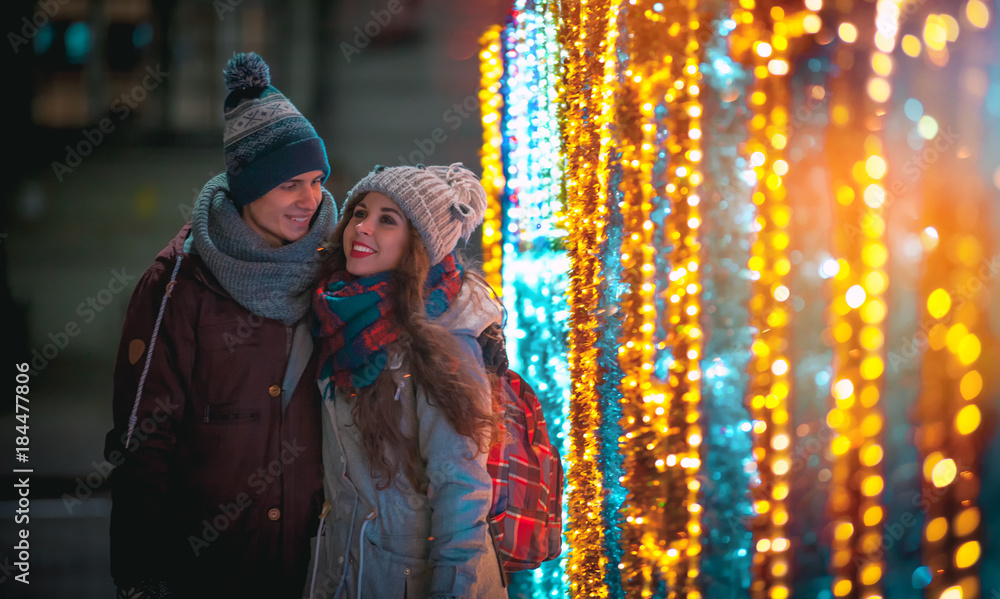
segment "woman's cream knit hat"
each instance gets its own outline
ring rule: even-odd
[[[404,211],[419,233],[428,251],[431,265],[435,265],[454,250],[460,238],[467,241],[474,229],[482,223],[487,203],[486,193],[477,176],[458,162],[447,166],[405,166],[389,167],[377,166],[349,191],[342,218],[351,218],[353,207],[365,193],[379,192],[393,200]]]

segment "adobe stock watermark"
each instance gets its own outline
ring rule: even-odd
[[[398,157],[399,163],[403,165],[413,166],[424,163],[442,145],[448,140],[448,132],[442,127],[437,127],[430,132],[430,137],[414,139],[415,150],[411,151],[405,158],[401,153]],[[444,111],[441,118],[451,131],[455,131],[467,120],[477,115],[480,105],[478,96],[474,94],[468,96],[460,102],[456,102],[450,107]]]
[[[916,154],[909,159],[899,169],[906,178],[884,185],[884,198],[879,207],[885,211],[908,193],[915,182],[943,156],[958,144],[961,136],[949,125],[941,131]],[[903,338],[900,343],[898,352],[889,350],[886,357],[889,372],[896,373],[918,356],[929,346],[928,331],[937,323],[924,317],[918,325],[918,331],[911,337]],[[985,282],[991,280],[1000,270],[1000,255],[996,255],[988,260],[984,258],[976,275],[970,276],[965,283],[948,294],[954,306],[948,313],[953,316],[961,306],[985,286]],[[849,242],[853,242],[866,238],[865,230],[869,229],[877,215],[867,211],[860,226],[849,223],[843,224],[843,229]]]
[[[3,561],[0,565],[0,584],[7,582],[18,569],[11,562],[9,556],[4,556]]]
[[[222,333],[222,339],[226,347],[231,355],[235,352],[237,347],[247,343],[253,336],[257,329],[265,323],[267,318],[252,312],[247,316],[240,316],[235,319],[234,325],[231,329],[227,330]],[[278,304],[284,303],[290,301],[284,291],[279,289],[272,289],[267,294],[273,303]]]
[[[911,0],[907,2],[904,2],[900,9],[897,23],[893,24],[889,23],[889,25],[901,31],[903,25],[910,17],[918,12],[928,0]]]
[[[384,8],[377,11],[373,9],[369,13],[372,18],[362,26],[355,26],[353,30],[354,35],[353,44],[341,42],[340,49],[346,61],[350,63],[353,55],[358,54],[391,23],[392,19],[403,11],[403,0],[389,0]]]
[[[807,95],[804,102],[795,108],[789,126],[789,131],[793,131],[810,122],[817,110],[826,106],[829,100],[830,93],[819,86],[813,86],[813,89],[817,89],[821,92],[816,92],[810,91]],[[824,94],[820,97],[816,97],[815,93],[820,93]]]
[[[884,557],[886,552],[891,550],[897,542],[903,539],[907,531],[915,526],[919,525],[921,521],[913,511],[906,511],[892,522],[883,523],[883,534],[879,539],[879,545],[870,551],[855,555],[853,561],[856,568],[860,571],[870,564],[880,562]],[[932,488],[927,493],[915,492],[911,494],[911,503],[913,508],[925,513],[948,494],[949,486]],[[963,467],[960,462],[956,464],[957,472],[963,472]]]
[[[252,336],[255,330],[264,324],[265,318],[254,313],[250,313],[249,317],[244,318],[242,315],[237,319],[236,326],[233,331],[226,331],[223,335],[223,339],[230,354],[234,353],[237,346],[246,343]]]
[[[82,318],[82,324],[74,319],[70,320],[60,329],[47,335],[50,342],[43,345],[40,349],[32,347],[30,364],[31,368],[30,374],[35,377],[41,372],[67,348],[72,338],[78,337],[82,330],[81,326],[92,323],[103,310],[112,303],[115,297],[123,292],[127,291],[135,280],[136,276],[127,274],[123,268],[111,270],[111,277],[106,286],[79,303],[76,308],[76,314]]]
[[[19,54],[21,46],[29,44],[62,8],[72,0],[42,0],[37,3],[38,8],[30,19],[26,16],[21,18],[21,28],[19,32],[12,31],[8,32],[7,37],[15,54]]]
[[[77,485],[73,494],[63,493],[61,498],[65,509],[70,514],[96,491],[101,488],[109,478],[113,470],[125,463],[126,454],[117,448],[108,452],[107,459],[100,462],[92,461],[93,470],[84,476],[74,479]],[[119,443],[129,453],[134,453],[141,443],[158,430],[160,425],[168,419],[181,407],[181,403],[171,403],[168,398],[159,397],[154,400],[155,405],[148,416],[139,421],[134,429],[130,446],[126,446],[128,432],[122,433]]]
[[[897,200],[906,195],[911,189],[913,184],[944,155],[957,145],[960,139],[959,135],[950,125],[933,138],[933,143],[927,143],[922,150],[903,164],[900,169],[905,179],[897,179],[890,183],[884,185],[885,193],[882,203],[878,205],[881,209],[886,210],[895,204]],[[872,213],[866,213],[860,227],[847,222],[844,227],[848,240],[852,242],[865,238],[865,230],[876,215]]]
[[[438,487],[454,479],[457,473],[457,467],[453,462],[448,461],[437,467],[429,467],[427,471],[429,486],[433,486]],[[427,495],[420,493],[406,493],[406,502],[410,510],[416,511],[424,508],[429,505],[429,500]],[[394,506],[395,509],[402,510],[402,506]]]
[[[242,4],[244,0],[213,0],[212,4],[215,11],[220,22],[222,22],[229,13],[234,12],[236,8]]]
[[[805,436],[793,444],[790,464],[788,472],[781,481],[771,477],[750,489],[754,497],[771,497],[776,486],[780,483],[791,481],[795,475],[808,468],[810,459],[815,455],[823,455],[824,451],[830,447],[831,443],[839,434],[824,421],[819,424],[815,433]],[[730,527],[734,532],[753,529],[744,520],[733,518],[727,518]],[[750,522],[758,516],[752,513],[749,517]]]
[[[66,154],[64,162],[53,161],[51,165],[59,183],[82,164],[83,159],[91,155],[97,147],[101,145],[109,135],[116,130],[117,124],[127,119],[132,113],[171,73],[162,71],[159,64],[154,67],[146,66],[146,73],[141,83],[136,85],[128,92],[122,94],[111,103],[110,112],[117,117],[117,122],[109,117],[103,117],[93,129],[85,128],[81,130],[82,139],[74,145],[65,145]]]
[[[234,523],[246,509],[252,505],[254,500],[246,490],[236,494],[232,502],[223,502],[218,505],[220,512],[210,520],[202,519],[203,529],[200,536],[190,535],[187,540],[192,551],[196,557]],[[307,448],[298,444],[297,439],[290,441],[283,441],[279,456],[263,467],[259,468],[247,478],[247,484],[256,496],[261,496],[272,483],[276,482],[283,473],[285,468],[293,463]]]
[[[935,136],[932,143],[927,143],[917,155],[906,162],[901,169],[907,181],[911,182],[915,180],[932,165],[938,161],[942,155],[946,153],[958,143],[960,136],[949,124],[945,129]]]
[[[190,203],[182,202],[177,205],[181,216],[185,223],[186,222],[190,221],[192,216],[195,205],[202,192],[204,185],[191,188],[191,195],[192,199]],[[204,180],[206,184],[213,179],[224,172],[215,172],[209,171],[206,179]]]
[[[918,323],[916,332],[910,337],[902,339],[898,353],[890,350],[886,357],[890,371],[897,372],[912,360],[923,353],[930,345],[929,331],[939,324],[947,326],[966,302],[982,291],[986,286],[1000,271],[1000,254],[995,254],[988,259],[983,257],[976,274],[968,276],[966,281],[958,285],[956,289],[947,292],[951,305],[948,311],[946,319],[939,320],[924,316]]]

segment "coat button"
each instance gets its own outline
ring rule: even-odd
[[[405,576],[406,575],[409,575],[411,572],[412,571],[408,568],[407,567],[404,571]]]
[[[268,391],[271,397],[277,397],[281,394],[281,390],[280,386],[276,385],[271,385],[273,386],[270,386]]]
[[[269,519],[273,521],[278,521],[281,515],[279,508],[271,508],[267,514]]]
[[[338,564],[343,564],[344,560],[344,558],[343,556],[339,556],[338,559]]]

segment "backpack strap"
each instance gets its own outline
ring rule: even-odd
[[[518,381],[517,394],[524,410],[525,418],[525,429],[528,439],[529,445],[534,445],[536,433],[538,425],[538,415],[535,410],[541,410],[537,397],[532,389],[518,375]]]
[[[125,447],[128,448],[137,422],[137,413],[146,378],[151,365],[151,360],[159,330],[165,310],[166,304],[168,299],[171,295],[182,260],[183,256],[179,254],[169,282],[166,288],[155,323],[143,370],[140,378],[134,404],[129,419],[129,423]]]

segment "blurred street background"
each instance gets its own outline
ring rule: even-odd
[[[3,0],[5,126],[3,172],[0,182],[0,295],[3,367],[8,374],[0,415],[0,597],[88,598],[114,596],[108,568],[108,519],[110,504],[102,453],[104,436],[111,426],[111,376],[124,312],[135,281],[188,218],[196,195],[206,180],[223,171],[222,143],[223,66],[235,51],[256,51],[270,64],[273,83],[311,120],[326,143],[332,170],[326,185],[340,205],[350,186],[376,164],[463,162],[478,174],[482,134],[477,95],[479,86],[478,39],[487,26],[502,21],[508,5],[491,0]],[[30,586],[17,582],[15,468],[30,468]],[[15,463],[14,364],[31,363],[28,463]]]

